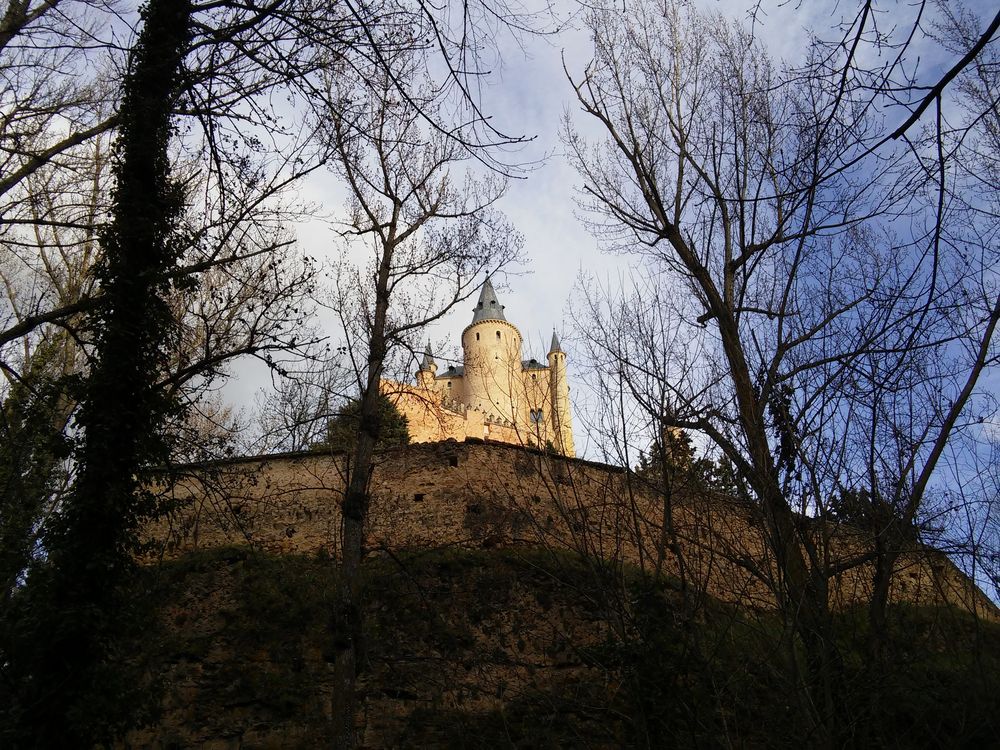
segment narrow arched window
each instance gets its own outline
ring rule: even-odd
[[[476,339],[477,341],[480,340],[480,333],[477,332],[476,335]]]
[[[501,338],[501,332],[497,330],[496,335],[497,340],[500,340]]]

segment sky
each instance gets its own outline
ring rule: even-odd
[[[604,254],[578,217],[574,196],[580,180],[562,155],[559,137],[560,120],[567,111],[574,115],[573,94],[562,67],[564,58],[570,71],[581,71],[588,59],[590,42],[578,23],[553,36],[506,39],[500,49],[500,65],[483,93],[484,108],[495,117],[501,130],[533,138],[516,156],[521,161],[539,163],[524,179],[513,179],[499,206],[524,238],[524,262],[493,280],[510,321],[518,326],[525,341],[524,356],[543,360],[554,329],[564,341],[570,357],[571,379],[579,374],[572,361],[573,326],[568,307],[573,287],[582,271],[615,276],[627,268],[627,260]],[[224,391],[225,398],[236,406],[250,404],[259,390],[270,386],[270,375],[264,366],[243,362]],[[471,319],[474,300],[453,310],[445,319],[428,330],[426,337],[438,344],[448,341],[440,355],[457,354],[461,332]],[[332,174],[320,172],[299,188],[301,198],[335,212],[347,194]],[[295,228],[300,250],[322,261],[333,262],[330,249],[337,242],[332,228],[325,223],[315,222]],[[704,7],[736,15],[744,12],[744,2],[703,2]],[[321,326],[335,336],[335,323],[320,313]],[[774,44],[791,49],[793,35],[785,33]]]
[[[553,329],[559,333],[567,353],[575,401],[586,396],[579,377],[587,364],[574,359],[576,332],[569,308],[574,286],[582,272],[613,280],[629,271],[630,259],[604,253],[580,220],[574,199],[580,180],[563,156],[559,137],[560,121],[565,112],[583,124],[563,69],[563,59],[571,72],[580,73],[589,58],[589,40],[578,24],[555,36],[505,40],[500,51],[502,64],[483,93],[483,107],[495,117],[500,130],[534,137],[518,156],[523,162],[541,162],[525,179],[514,180],[499,205],[524,238],[525,262],[493,280],[507,316],[523,333],[525,358],[533,356],[543,361]],[[827,32],[838,13],[856,12],[858,3],[764,0],[755,33],[776,62],[800,60],[811,28]],[[435,345],[436,355],[458,354],[461,330],[471,321],[473,301],[459,306],[426,333],[433,342],[447,342],[443,352]],[[270,377],[264,366],[243,366],[224,392],[226,399],[237,405],[251,404],[259,390],[269,386]],[[343,189],[330,174],[320,174],[301,187],[301,196],[334,211],[343,201]],[[335,243],[331,227],[316,223],[298,227],[297,236],[303,251],[321,260],[332,260],[328,249]],[[697,0],[697,7],[747,21],[748,0]],[[969,5],[983,12],[990,3],[977,1]],[[909,17],[913,7],[901,2],[902,11]],[[323,324],[334,334],[332,320]],[[587,444],[579,435],[577,445]]]

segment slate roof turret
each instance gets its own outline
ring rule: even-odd
[[[482,287],[478,302],[474,310],[474,314],[472,324],[478,323],[487,320],[495,320],[506,321],[503,311],[505,306],[499,304],[496,293],[488,276]]]
[[[549,352],[550,353],[562,353],[562,351],[558,337],[555,331],[553,331]]]
[[[428,341],[419,369],[423,371],[429,370],[436,364],[431,353],[430,343]]]

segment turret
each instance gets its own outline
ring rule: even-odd
[[[437,369],[437,365],[431,353],[430,343],[428,341],[423,357],[416,375],[417,384],[422,387],[428,389],[433,389],[434,382]]]
[[[499,304],[497,296],[489,277],[487,277],[481,289],[479,299],[474,311],[473,319],[471,325],[484,321],[491,320],[495,320],[506,321],[503,311],[505,306]]]
[[[523,386],[521,382],[521,355],[522,337],[517,328],[506,320],[503,306],[499,302],[491,282],[488,277],[482,287],[472,321],[462,334],[465,369],[464,385],[465,389],[464,401],[472,408],[515,422],[521,405]]]
[[[560,344],[556,331],[554,329],[552,336],[549,352],[549,355],[556,353],[563,353]]]
[[[569,390],[566,371],[566,356],[562,349],[557,335],[554,330],[547,358],[549,366],[551,415],[555,446],[562,454],[570,456],[575,455],[569,397]]]

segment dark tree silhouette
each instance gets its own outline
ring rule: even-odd
[[[311,450],[353,453],[355,449],[358,437],[361,431],[361,401],[354,398],[342,406],[328,423],[326,441],[312,445]],[[405,445],[411,441],[407,421],[388,396],[380,394],[376,403],[376,418],[378,423],[375,429],[379,437],[376,447],[378,449]]]
[[[426,125],[428,114],[433,122],[445,105],[444,90],[422,84],[422,57],[409,49],[393,53],[389,66],[393,75],[374,67],[367,78],[378,95],[365,101],[356,87],[335,84],[332,99],[351,104],[331,113],[329,137],[336,155],[334,167],[350,188],[350,214],[342,234],[360,240],[369,252],[370,264],[363,275],[342,267],[335,307],[343,325],[358,384],[358,420],[343,505],[341,579],[336,620],[340,629],[336,666],[335,727],[337,747],[349,748],[355,746],[355,687],[362,627],[359,611],[364,536],[370,499],[369,484],[376,446],[384,439],[385,421],[381,419],[382,379],[395,351],[413,351],[412,340],[424,327],[473,294],[483,273],[498,270],[518,259],[521,240],[494,206],[505,191],[505,182],[494,173],[475,180],[466,167],[470,156],[465,143]],[[401,101],[395,93],[400,86],[411,92],[411,101]]]
[[[798,68],[774,66],[747,31],[721,20],[652,1],[626,10],[596,10],[589,20],[594,42],[594,59],[573,83],[582,111],[603,130],[604,140],[595,146],[570,128],[565,139],[583,181],[582,200],[596,230],[612,247],[639,255],[648,278],[619,317],[652,336],[630,335],[611,322],[595,329],[625,392],[649,415],[654,431],[666,426],[699,432],[730,461],[755,510],[774,561],[772,570],[749,566],[770,588],[800,648],[786,654],[820,743],[837,744],[852,718],[843,715],[845,690],[839,649],[831,635],[830,584],[838,572],[875,560],[874,602],[885,601],[888,582],[908,535],[893,524],[912,525],[942,451],[954,436],[986,367],[997,361],[991,345],[1000,308],[990,273],[992,250],[967,228],[971,214],[955,212],[940,127],[911,149],[899,148],[879,111],[901,92],[891,82],[903,63],[863,71],[854,47],[815,44]],[[889,525],[873,532],[872,544],[892,547],[831,564],[832,528],[809,518],[826,518],[831,500],[849,477],[863,473],[873,499],[894,495]],[[867,2],[859,20],[859,43],[868,39]],[[906,237],[896,232],[903,216],[915,229]],[[874,609],[871,624],[883,627]]]
[[[182,209],[183,191],[171,174],[169,155],[173,112],[181,81],[181,65],[191,38],[191,4],[187,2],[152,2],[144,11],[143,28],[133,50],[123,84],[119,133],[114,152],[116,184],[110,224],[102,237],[104,252],[99,274],[105,302],[98,312],[96,353],[83,388],[78,422],[83,431],[77,480],[45,538],[50,564],[41,594],[48,604],[35,613],[46,639],[36,639],[34,659],[11,655],[27,663],[11,710],[36,746],[65,746],[109,741],[122,716],[87,716],[83,708],[88,695],[101,695],[110,703],[127,700],[128,686],[102,684],[101,665],[107,661],[115,624],[128,607],[122,598],[124,582],[135,564],[139,528],[154,510],[153,496],[141,486],[145,468],[167,458],[160,428],[172,406],[156,383],[167,357],[164,345],[175,322],[168,303],[169,273],[177,258],[176,226]]]

